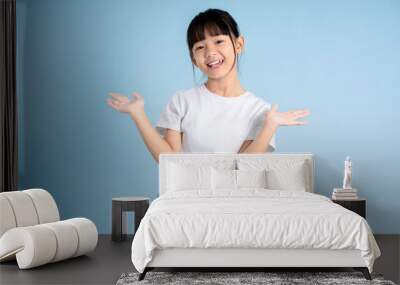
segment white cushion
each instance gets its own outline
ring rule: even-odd
[[[213,167],[219,169],[235,169],[235,159],[230,157],[223,157],[212,155],[205,155],[204,153],[192,154],[182,153],[175,157],[176,154],[160,154],[159,175],[159,191],[160,195],[170,191],[181,191],[186,189],[195,190],[202,190],[206,189],[211,190],[211,170],[202,171],[200,175],[205,177],[206,180],[200,181],[196,179],[191,181],[181,174],[184,173],[189,172],[188,175],[196,177],[198,175],[197,170],[191,171],[191,170],[205,167],[206,168]],[[185,179],[185,181],[180,182],[179,179]],[[182,170],[182,168],[186,168],[188,171]],[[178,165],[178,167],[174,167],[174,165]]]
[[[239,170],[259,170],[266,169],[267,173],[267,189],[281,190],[304,191],[307,189],[311,188],[309,178],[309,166],[304,160],[286,159],[270,159],[268,160],[260,159],[239,158],[237,162]]]
[[[237,187],[240,188],[267,188],[267,180],[266,171],[267,170],[264,169],[260,170],[236,170],[237,176]]]
[[[17,227],[35,225],[39,223],[38,216],[34,205],[32,200],[29,195],[26,194],[21,191],[12,191],[0,193],[0,195],[7,199],[11,206],[12,207]]]
[[[11,229],[17,227],[16,222],[12,207],[9,201],[5,196],[1,195],[0,196],[0,237],[6,232]]]
[[[299,165],[296,167],[287,169],[284,171],[271,170],[267,171],[268,189],[277,190],[285,190],[302,191],[306,191],[306,177],[304,174],[304,165]]]
[[[168,191],[181,191],[195,189],[211,189],[211,166],[202,166],[184,165],[173,163],[172,162],[168,164],[167,171],[168,175],[167,186]]]
[[[56,239],[59,246],[57,246],[56,253],[54,257],[52,258],[51,262],[54,262],[66,259],[74,256],[78,248],[79,238],[78,233],[72,225],[63,221],[58,222],[43,224],[44,227],[50,228]]]
[[[98,233],[95,224],[91,221],[85,218],[75,218],[66,220],[62,222],[72,225],[78,233],[79,239],[78,247],[73,257],[79,256],[87,253],[95,249],[98,241]]]
[[[226,190],[237,190],[241,188],[267,188],[267,178],[265,169],[259,170],[240,170],[218,169],[212,168],[212,189],[215,190],[223,189]]]
[[[59,212],[56,204],[53,198],[48,191],[41,189],[29,189],[21,192],[27,194],[31,198],[34,203],[35,209],[39,220],[39,224],[55,222],[60,220]]]
[[[237,186],[236,177],[236,170],[226,169],[217,169],[213,167],[212,170],[212,179],[211,177],[212,185],[212,189],[214,190],[225,189],[236,190]]]

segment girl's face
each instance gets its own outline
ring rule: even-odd
[[[235,58],[235,53],[237,54],[241,52],[244,42],[242,36],[239,36],[236,40],[233,38],[236,46],[234,47],[229,36],[227,35],[220,35],[212,36],[205,30],[205,39],[195,43],[192,49],[193,59],[195,65],[205,74],[212,79],[219,79],[225,77],[231,70],[235,70],[236,66],[232,69],[232,65],[236,65]]]

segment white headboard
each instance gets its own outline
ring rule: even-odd
[[[292,161],[290,160],[304,161],[308,167],[306,175],[307,180],[306,191],[314,193],[314,159],[312,153],[269,153],[255,154],[237,153],[239,154],[231,153],[169,153],[167,154],[160,154],[159,159],[159,196],[166,192],[167,173],[167,169],[168,162],[172,162],[183,165],[193,165],[202,166],[206,165],[217,166],[222,164],[225,165],[232,165],[232,169],[237,169],[236,161],[241,158],[249,159],[273,161],[279,160]]]

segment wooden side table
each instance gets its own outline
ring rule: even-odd
[[[126,212],[130,212],[131,211],[135,213],[135,228],[134,233],[136,232],[139,226],[140,222],[144,216],[149,206],[149,198],[141,197],[121,197],[117,198],[112,198],[112,241],[122,241],[126,239],[127,235],[127,216]]]
[[[350,210],[356,213],[364,218],[366,218],[366,199],[362,198],[358,198],[360,199],[350,200],[342,200],[332,199],[333,202],[338,204],[345,208]]]

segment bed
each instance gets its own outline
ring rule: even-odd
[[[312,154],[276,153],[253,154],[205,153],[177,153],[159,155],[159,197],[153,201],[141,222],[133,239],[131,256],[133,264],[140,274],[139,280],[143,279],[148,271],[155,268],[190,267],[225,267],[241,269],[259,267],[265,268],[276,267],[350,267],[362,271],[366,279],[371,279],[370,275],[375,259],[380,256],[380,252],[369,226],[365,219],[333,202],[327,197],[314,193],[314,160]]]

